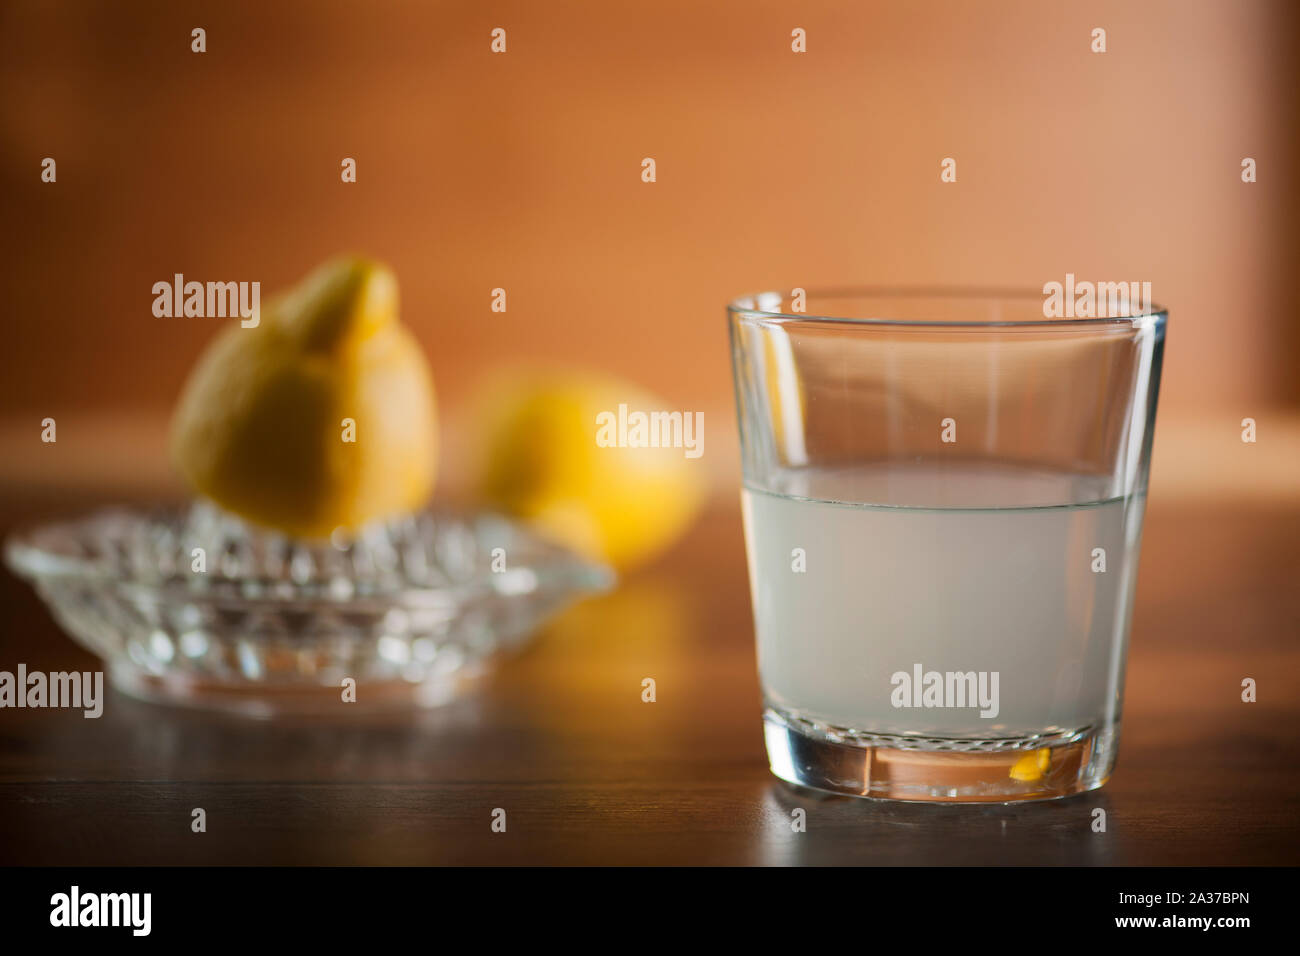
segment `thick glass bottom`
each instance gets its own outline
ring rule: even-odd
[[[1103,787],[1114,768],[1118,742],[1118,725],[1107,732],[1091,729],[1026,738],[978,739],[915,738],[850,735],[769,709],[764,714],[766,746],[772,773],[790,783],[839,794],[904,801],[1004,803],[1058,798]]]

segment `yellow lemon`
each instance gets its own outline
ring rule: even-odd
[[[677,424],[683,425],[681,447],[637,447],[637,438],[620,434],[619,411],[636,422],[635,413],[671,412],[663,401],[633,385],[598,375],[532,370],[501,377],[482,404],[474,437],[482,445],[482,460],[473,484],[481,500],[491,507],[520,518],[584,554],[624,569],[646,562],[676,541],[697,513],[705,489],[698,458],[687,457],[686,440],[703,441],[693,433],[695,419],[682,411],[676,419],[660,418],[675,436]]]
[[[179,401],[172,427],[172,454],[180,471],[197,492],[245,519],[297,536],[312,538],[420,507],[432,490],[436,455],[436,421],[432,377],[417,342],[397,320],[397,284],[390,270],[375,262],[349,258],[327,263],[263,311],[256,327],[229,327],[207,349],[192,372]]]

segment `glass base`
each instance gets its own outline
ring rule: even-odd
[[[346,716],[379,711],[418,710],[442,706],[468,693],[480,682],[486,671],[483,667],[466,667],[456,673],[413,682],[398,680],[358,680],[355,701],[343,703],[341,686],[314,685],[306,682],[274,684],[247,682],[220,682],[173,674],[152,674],[127,661],[117,660],[110,664],[108,674],[110,682],[117,691],[149,703],[219,711],[255,718],[270,718],[294,715],[321,716]]]
[[[901,801],[1005,803],[1058,798],[1103,787],[1114,768],[1118,741],[1118,726],[1107,732],[1088,729],[1071,734],[1013,740],[955,740],[917,739],[916,745],[908,745],[905,738],[859,737],[850,741],[829,739],[831,734],[808,721],[789,718],[770,708],[764,714],[766,747],[772,773],[790,783],[839,794]]]

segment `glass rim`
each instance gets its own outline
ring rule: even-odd
[[[728,314],[739,319],[781,324],[836,323],[844,325],[898,329],[915,328],[940,328],[993,329],[1016,328],[1053,330],[1163,328],[1168,319],[1168,309],[1152,302],[1151,307],[1131,315],[1108,317],[1073,317],[996,320],[906,319],[870,316],[826,315],[809,312],[794,313],[760,308],[758,304],[766,297],[775,297],[778,302],[788,297],[785,292],[765,291],[734,298],[727,306]],[[1041,299],[1046,293],[1022,287],[1018,288],[936,286],[846,286],[805,290],[807,298],[866,299],[950,299],[956,302],[1014,302],[1020,305],[1035,298]]]

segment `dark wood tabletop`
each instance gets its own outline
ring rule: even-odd
[[[1224,509],[1155,503],[1150,508],[1143,545],[1118,770],[1104,790],[1037,804],[962,806],[873,802],[794,790],[766,770],[739,512],[715,506],[674,551],[609,594],[579,604],[552,621],[523,654],[502,662],[475,694],[420,715],[261,721],[149,705],[112,693],[99,720],[85,720],[79,711],[0,710],[0,864],[988,864],[1219,865],[1300,863],[1300,646],[1300,511],[1277,505]],[[62,634],[28,585],[0,572],[0,669],[92,669],[97,663]],[[67,496],[8,488],[2,526],[85,507]],[[1258,702],[1240,701],[1245,676],[1258,681]],[[642,703],[641,680],[657,681],[657,702]],[[207,832],[191,832],[191,810],[206,810]],[[791,810],[807,810],[807,832],[793,832]],[[1108,811],[1105,834],[1090,827],[1097,806]],[[506,810],[506,833],[491,830],[495,808]]]

